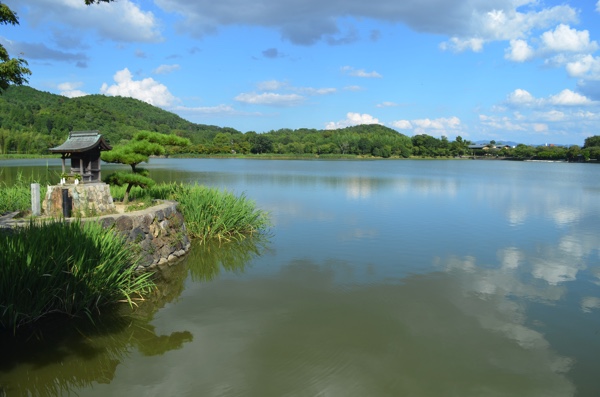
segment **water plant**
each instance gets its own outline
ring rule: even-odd
[[[143,190],[134,188],[130,192],[130,199],[134,198],[141,201],[151,201],[157,199],[167,199],[177,201],[179,205],[179,209],[184,217],[187,229],[191,237],[205,241],[210,239],[225,240],[243,240],[246,236],[264,232],[270,226],[268,213],[257,208],[255,202],[247,198],[244,194],[236,195],[229,191],[212,188],[196,184],[170,183],[166,184],[162,183]],[[111,186],[111,193],[115,199],[124,196],[124,189]]]
[[[12,211],[18,211],[22,213],[25,213],[31,209],[31,184],[35,181],[33,177],[27,178],[20,172],[17,175],[16,181],[12,184],[8,184],[0,181],[0,215]],[[42,198],[45,194],[46,190],[46,186],[41,186],[41,192]]]
[[[117,302],[127,302],[132,305],[153,289],[152,273],[135,273],[138,257],[121,236],[92,222],[82,223],[75,221],[70,223],[55,220],[48,222],[30,222],[28,226],[0,233],[0,327],[0,331],[5,330],[15,333],[17,329],[34,323],[51,315],[79,316],[84,315],[90,317],[103,306]]]

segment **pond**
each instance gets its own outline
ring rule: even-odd
[[[147,166],[155,180],[191,182],[217,187],[248,196],[271,215],[273,225],[268,236],[239,243],[195,245],[183,262],[161,269],[161,292],[128,316],[108,312],[95,326],[72,324],[21,345],[4,339],[0,373],[0,395],[159,396],[493,396],[599,396],[600,390],[600,182],[598,165],[499,161],[384,161],[317,161],[221,159],[152,159]],[[58,160],[0,161],[0,180],[14,180],[18,169],[26,176],[61,168]],[[112,167],[103,165],[103,175]]]

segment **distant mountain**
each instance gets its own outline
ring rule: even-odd
[[[111,142],[116,143],[123,139],[130,139],[136,131],[143,130],[177,133],[191,139],[193,143],[202,143],[211,141],[218,132],[241,133],[233,129],[192,123],[175,114],[133,98],[93,95],[71,98],[37,90],[26,86],[12,86],[0,96],[0,128],[14,132],[29,132],[40,135],[51,144],[62,142],[70,131],[79,130],[99,130]]]
[[[512,141],[506,141],[496,140],[496,146],[505,145],[511,146],[511,147],[519,145],[520,143]],[[474,143],[480,145],[486,145],[490,143],[490,140],[479,140],[474,142]]]

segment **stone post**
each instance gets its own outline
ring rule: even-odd
[[[32,215],[35,216],[39,216],[41,215],[40,194],[40,184],[38,183],[32,183],[31,186],[31,195],[32,211]]]

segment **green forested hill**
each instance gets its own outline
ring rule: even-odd
[[[49,147],[62,143],[71,130],[99,130],[112,143],[131,138],[134,133],[140,130],[158,131],[165,133],[175,133],[188,137],[195,143],[205,143],[211,141],[217,133],[224,131],[232,133],[232,129],[224,129],[219,127],[195,124],[185,120],[174,114],[133,98],[92,95],[75,98],[69,98],[41,91],[25,86],[11,86],[0,98],[0,154],[13,152],[20,153],[40,153]]]
[[[310,129],[282,129],[261,134],[250,132],[244,134],[232,128],[195,124],[169,112],[132,98],[93,95],[71,98],[40,91],[26,86],[11,86],[0,98],[0,154],[15,153],[31,154],[46,153],[47,149],[63,142],[70,131],[83,130],[99,130],[113,145],[131,138],[137,131],[144,130],[171,133],[189,138],[193,145],[185,149],[187,153],[202,154],[241,153],[312,154],[370,155],[382,157],[399,156],[410,157],[412,146],[411,139],[389,128],[379,125],[361,125],[333,131]]]
[[[12,86],[0,96],[0,155],[13,153],[24,154],[47,154],[47,149],[63,143],[70,131],[83,130],[99,130],[114,145],[129,139],[137,132],[143,130],[179,135],[190,139],[192,145],[180,149],[186,154],[210,155],[215,154],[276,154],[296,156],[331,156],[398,157],[449,157],[464,156],[529,158],[546,160],[569,159],[573,161],[593,159],[600,159],[600,148],[597,137],[587,138],[584,147],[537,147],[522,145],[511,148],[491,142],[485,150],[473,150],[469,148],[470,142],[458,136],[451,142],[444,136],[439,138],[426,135],[406,136],[393,129],[378,124],[360,125],[334,130],[322,130],[302,128],[294,130],[285,128],[258,134],[252,131],[243,133],[232,128],[198,124],[190,122],[172,113],[132,98],[95,95],[71,98],[40,91],[24,86]]]

